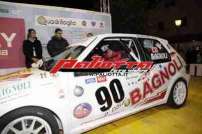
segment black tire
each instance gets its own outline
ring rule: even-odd
[[[182,79],[180,79],[176,81],[172,87],[168,100],[167,104],[172,107],[175,108],[179,108],[183,106],[186,102],[188,94],[188,91],[186,81]],[[177,104],[174,99],[174,89],[176,85],[178,82],[183,82],[185,84],[186,90],[186,95],[184,100],[181,104]]]
[[[48,110],[43,108],[37,107],[23,107],[25,108],[21,108],[13,111],[9,113],[8,113],[1,118],[0,121],[0,134],[2,134],[3,129],[11,122],[15,120],[16,119],[26,116],[33,116],[38,117],[46,121],[49,125],[51,129],[52,133],[53,134],[59,134],[59,127],[57,122],[55,118],[52,113]]]

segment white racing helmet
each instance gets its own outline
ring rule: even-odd
[[[105,52],[109,49],[109,44],[105,44],[107,45],[103,45],[101,48],[102,51]]]

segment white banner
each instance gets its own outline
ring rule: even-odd
[[[91,11],[77,9],[58,7],[45,6],[37,5],[25,4],[6,2],[0,1],[0,64],[0,75],[1,73],[1,68],[5,73],[5,69],[10,68],[16,68],[24,66],[24,62],[22,50],[22,44],[24,39],[26,39],[27,29],[32,28],[36,30],[38,39],[40,40],[44,48],[43,53],[43,57],[48,57],[48,52],[47,54],[46,46],[48,42],[54,34],[55,28],[61,28],[63,31],[63,37],[67,39],[70,44],[79,42],[87,37],[87,34],[91,33],[94,35],[105,33],[112,33],[111,20],[111,15],[109,14]]]

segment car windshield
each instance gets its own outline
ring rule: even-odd
[[[67,51],[66,55],[64,59],[75,59],[84,51],[86,47],[84,46],[72,46],[68,48]]]
[[[78,43],[71,44],[70,47],[68,47],[65,51],[65,53],[62,59],[74,59],[78,58],[78,57],[85,49],[87,47],[97,38],[95,37],[92,37],[88,38]],[[54,67],[57,61],[56,61],[51,58],[50,60],[46,61],[41,69],[44,70],[49,70]],[[60,58],[59,60],[61,60]]]

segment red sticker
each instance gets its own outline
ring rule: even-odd
[[[157,47],[153,47],[151,48],[152,52],[153,53],[158,53],[159,51]]]
[[[99,83],[107,81],[106,76],[104,75],[100,75],[102,76],[97,76],[97,82]]]

